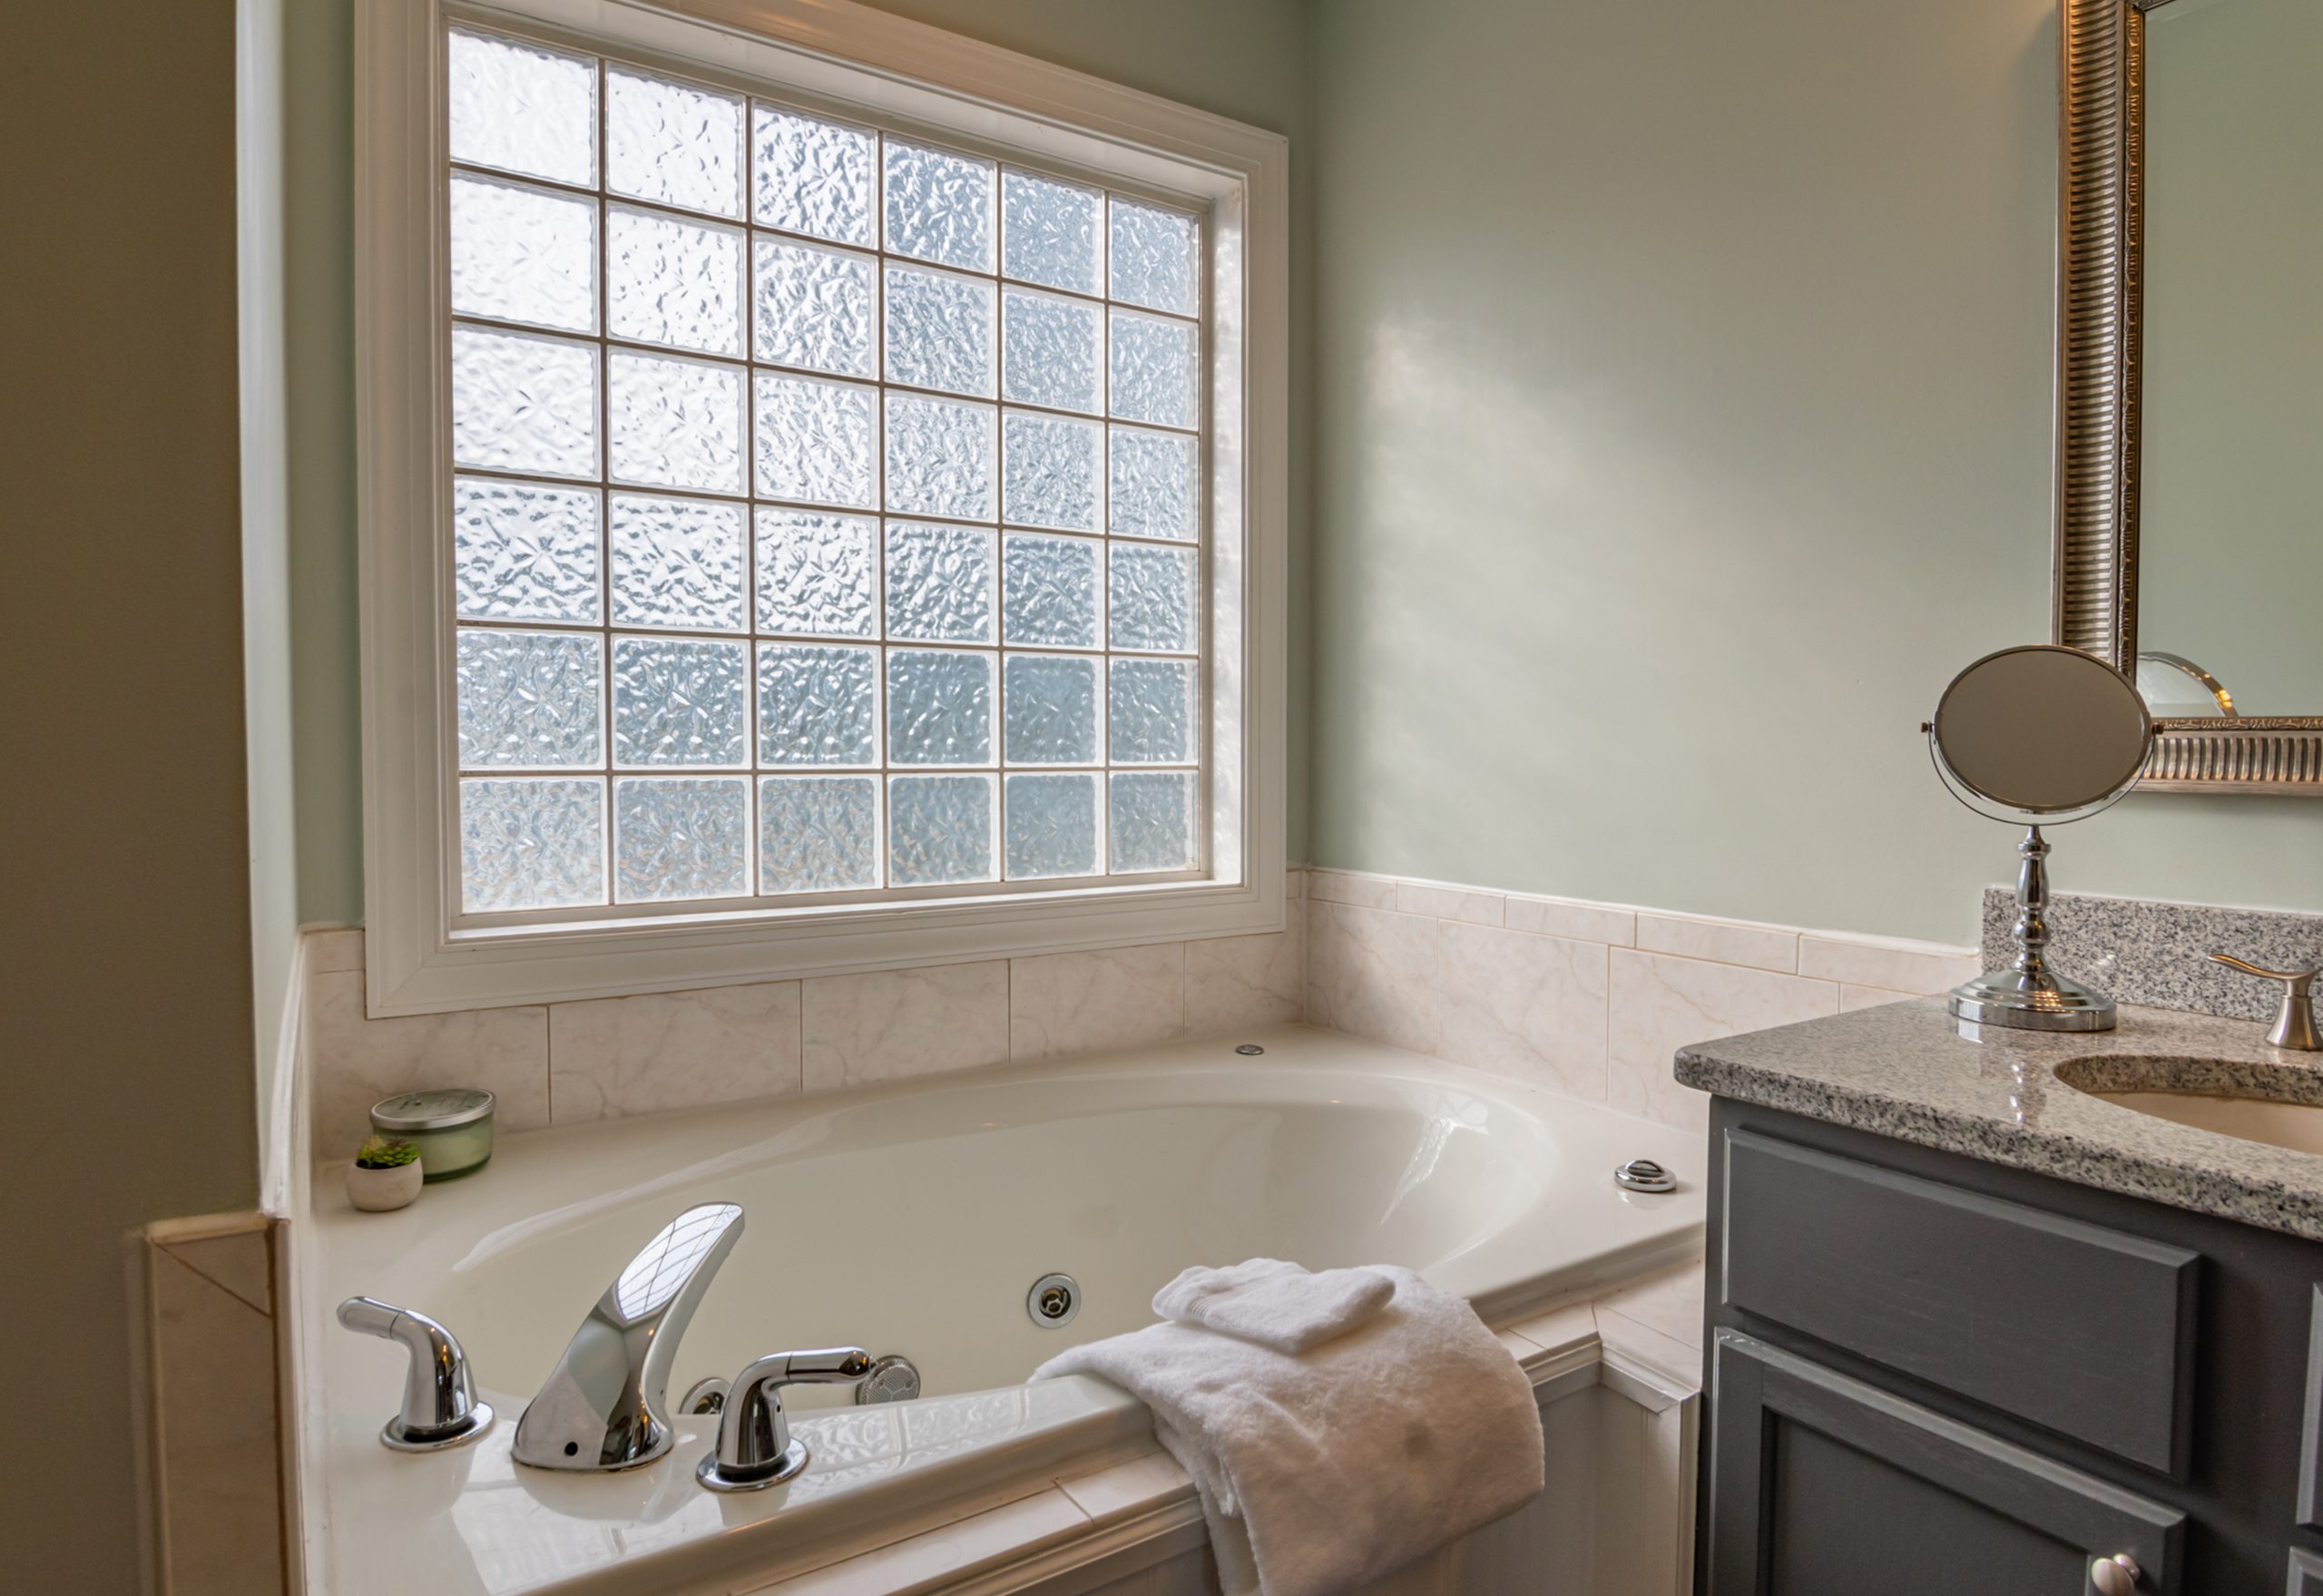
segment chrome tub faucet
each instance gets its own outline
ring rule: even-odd
[[[426,1315],[359,1295],[344,1300],[336,1311],[338,1322],[347,1328],[398,1343],[410,1354],[401,1409],[383,1428],[379,1440],[390,1449],[411,1452],[433,1451],[464,1444],[481,1436],[494,1422],[494,1409],[476,1400],[466,1355],[448,1328]]]
[[[731,1202],[690,1208],[663,1228],[622,1271],[588,1314],[554,1369],[518,1422],[511,1454],[516,1462],[542,1469],[588,1472],[625,1470],[652,1463],[670,1451],[674,1437],[667,1408],[667,1387],[675,1354],[696,1307],[743,1229],[743,1209]]]

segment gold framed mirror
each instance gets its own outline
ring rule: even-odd
[[[2265,285],[2227,280],[2221,271],[2267,267],[2283,235],[2279,207],[2299,203],[2309,185],[2266,182],[2264,160],[2314,165],[2312,153],[2268,122],[2248,63],[2269,58],[2267,0],[2061,0],[2061,153],[2053,641],[2096,655],[2142,684],[2153,708],[2157,732],[2142,790],[2323,796],[2323,714],[2289,714],[2323,673],[2323,626],[2291,620],[2314,589],[2300,554],[2323,576],[2323,537],[2285,505],[2303,505],[2303,455],[2266,453],[2264,393],[2249,377],[2255,351],[2305,389],[2313,372],[2291,362],[2317,349],[2315,314],[2269,318],[2252,299]],[[2241,179],[2268,202],[2197,215],[2191,201],[2235,187],[2206,179],[2196,159]],[[2309,59],[2287,39],[2270,51],[2296,65]],[[2282,619],[2267,613],[2267,592],[2284,595]],[[2208,103],[2200,98],[2204,73],[2222,85]],[[2254,464],[2271,466],[2281,481],[2254,477]]]

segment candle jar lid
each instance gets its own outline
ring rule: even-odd
[[[474,1123],[493,1114],[495,1093],[482,1089],[437,1089],[402,1093],[379,1102],[370,1111],[370,1122],[377,1131],[407,1132],[443,1131]]]

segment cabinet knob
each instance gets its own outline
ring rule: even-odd
[[[2098,1596],[2135,1596],[2142,1572],[2133,1560],[2126,1554],[2093,1559],[2089,1572],[2090,1585]]]

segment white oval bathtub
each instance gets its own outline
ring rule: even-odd
[[[391,1216],[353,1214],[328,1170],[318,1172],[316,1224],[301,1253],[309,1542],[332,1590],[503,1592],[560,1584],[619,1589],[631,1575],[702,1577],[793,1551],[799,1541],[976,1492],[1142,1429],[1142,1409],[1087,1379],[1024,1388],[1032,1368],[1066,1346],[1149,1323],[1152,1293],[1184,1266],[1271,1255],[1318,1268],[1367,1262],[1403,1263],[1469,1297],[1494,1324],[1631,1278],[1700,1249],[1701,1190],[1639,1199],[1610,1181],[1613,1164],[1638,1155],[1699,1169],[1699,1138],[1337,1034],[1300,1030],[1266,1034],[1264,1058],[1236,1056],[1232,1039],[837,1095],[584,1125],[505,1138],[490,1167]],[[792,1486],[741,1497],[712,1497],[691,1478],[709,1428],[690,1419],[671,1458],[627,1476],[541,1475],[507,1460],[515,1419],[596,1297],[636,1249],[683,1207],[713,1199],[741,1204],[747,1226],[685,1336],[671,1392],[778,1349],[852,1343],[910,1357],[926,1381],[921,1402],[810,1415],[801,1422],[817,1463]],[[328,1307],[358,1291],[420,1308],[454,1328],[501,1424],[478,1445],[426,1457],[388,1454],[372,1437],[396,1403],[401,1352],[325,1325]],[[1068,1327],[1035,1327],[1024,1308],[1028,1288],[1052,1271],[1078,1280],[1083,1306]],[[844,1393],[799,1392],[801,1411],[846,1400]]]

